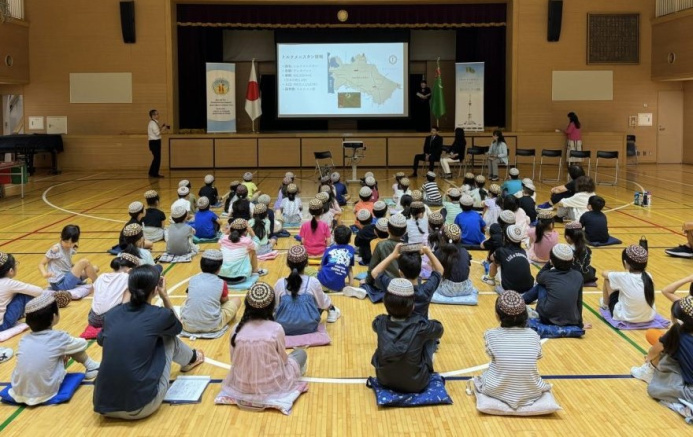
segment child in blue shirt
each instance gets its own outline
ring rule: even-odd
[[[462,245],[466,247],[473,246],[478,246],[485,240],[485,228],[486,224],[479,213],[473,210],[474,199],[469,195],[465,194],[460,197],[460,204],[463,210],[456,217],[454,223],[460,227],[462,231]]]
[[[218,216],[214,212],[210,210],[210,201],[206,196],[202,196],[197,201],[198,210],[195,214],[195,220],[192,224],[195,231],[195,236],[199,239],[209,239],[216,238],[221,226],[221,222]]]
[[[345,206],[347,203],[348,197],[348,190],[346,186],[340,181],[340,174],[337,172],[333,172],[331,175],[331,179],[334,190],[335,196],[339,206]]]
[[[323,256],[321,263],[321,268],[318,273],[317,277],[323,287],[331,291],[341,292],[345,285],[346,279],[350,285],[353,279],[353,269],[355,258],[355,249],[349,245],[352,233],[348,226],[340,225],[335,228],[334,233],[335,244],[327,248]]]
[[[504,195],[513,195],[523,189],[522,182],[519,178],[519,170],[516,168],[511,168],[509,171],[510,179],[505,181],[502,185],[501,188]]]

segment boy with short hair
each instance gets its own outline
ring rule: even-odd
[[[351,231],[347,226],[339,225],[334,230],[334,244],[326,249],[321,262],[321,267],[318,273],[317,278],[323,287],[330,291],[341,292],[345,285],[345,279],[349,285],[353,279],[353,269],[355,258],[355,248],[349,245],[351,238]]]
[[[372,254],[370,244],[371,241],[376,238],[375,231],[375,225],[372,220],[371,215],[365,208],[358,213],[356,218],[361,226],[361,228],[356,234],[354,244],[359,250],[359,254],[361,258],[360,265],[369,265]]]
[[[427,205],[434,206],[438,206],[442,205],[442,197],[440,193],[439,189],[435,181],[437,175],[432,171],[428,171],[426,175],[427,182],[420,187],[423,192],[423,200]]]
[[[252,183],[253,175],[251,172],[245,172],[243,176],[243,180],[242,185],[246,186],[248,191],[248,199],[253,199],[263,193],[258,190],[257,186],[253,181]]]
[[[514,195],[518,192],[522,190],[522,182],[519,178],[519,170],[516,168],[511,168],[509,171],[510,179],[504,182],[501,187],[502,192],[505,195]]]
[[[534,223],[537,218],[536,204],[532,197],[535,193],[536,189],[534,185],[531,180],[525,180],[522,184],[522,196],[518,200],[518,206],[523,209],[530,220],[530,223]]]
[[[354,214],[358,214],[359,211],[363,209],[367,209],[372,215],[374,202],[371,201],[372,191],[370,187],[364,186],[359,191],[359,201],[354,205],[353,210]]]
[[[172,203],[171,208],[172,212],[176,207],[181,206],[185,208],[189,216],[194,215],[192,208],[190,200],[189,201],[190,195],[190,190],[185,186],[180,186],[177,190],[178,199]],[[180,181],[183,183],[188,181]]]
[[[187,212],[184,206],[178,205],[171,211],[171,216],[174,223],[169,226],[168,231],[168,236],[166,252],[170,255],[176,255],[197,254],[200,248],[193,243],[192,239],[195,234],[195,229],[186,223]]]
[[[462,231],[462,235],[461,244],[468,247],[477,247],[484,241],[486,224],[479,213],[473,210],[474,199],[468,194],[463,194],[460,199],[460,203],[462,210],[454,220],[454,224],[458,225]]]
[[[198,193],[200,197],[207,197],[211,206],[214,207],[220,206],[218,204],[219,200],[218,189],[214,186],[215,178],[212,174],[205,175],[204,181],[205,185],[200,189]]]
[[[189,202],[189,207],[188,211],[193,215],[197,210],[197,198],[192,190],[192,183],[188,180],[181,180],[179,183],[179,189],[184,187],[188,189],[188,195],[187,199]]]
[[[166,216],[164,212],[158,209],[160,198],[158,192],[154,190],[149,190],[144,193],[144,195],[147,205],[142,222],[145,240],[153,242],[164,240],[166,236],[164,228],[165,228]]]
[[[237,296],[229,299],[227,283],[218,277],[223,261],[223,256],[220,250],[214,249],[208,249],[203,252],[200,261],[201,272],[190,279],[187,291],[188,295],[184,304],[181,308],[181,320],[184,330],[191,333],[197,333],[218,332],[232,321],[240,307],[241,301]]]
[[[604,243],[608,242],[610,238],[608,228],[607,217],[602,211],[605,205],[605,201],[601,196],[593,195],[588,198],[588,211],[581,215],[579,221],[584,230],[587,241],[591,243]]]
[[[345,206],[349,197],[347,188],[345,184],[341,182],[340,178],[342,178],[338,172],[333,172],[330,177],[333,185],[335,196],[339,206]]]
[[[211,239],[216,238],[219,231],[223,223],[221,219],[212,211],[210,209],[210,201],[205,195],[199,198],[197,203],[198,211],[195,215],[195,219],[192,225],[195,231],[195,236],[201,239]]]
[[[446,192],[449,201],[443,201],[443,208],[440,212],[445,218],[445,224],[454,224],[457,216],[462,210],[459,202],[462,195],[461,191],[457,188],[451,188]]]

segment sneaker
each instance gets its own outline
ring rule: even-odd
[[[541,204],[536,206],[536,209],[552,209],[552,206],[550,202],[545,202]]]
[[[5,347],[0,347],[0,363],[7,361],[13,356],[13,351],[11,348]]]
[[[56,291],[54,294],[54,298],[59,308],[63,308],[67,307],[72,300],[72,296],[70,292],[60,290],[62,291]]]
[[[689,258],[693,258],[693,249],[685,245],[680,245],[677,247],[665,250],[665,253],[669,255],[674,257]]]
[[[99,367],[100,363],[97,363],[97,367],[91,369],[87,369],[85,373],[85,379],[93,379],[97,377],[99,371]]]
[[[358,299],[364,299],[367,295],[367,293],[365,289],[351,286],[347,286],[343,288],[343,295],[346,297],[354,297]]]
[[[260,277],[264,276],[268,274],[268,270],[266,269],[259,269],[257,273]]]
[[[649,384],[653,378],[654,368],[650,362],[646,362],[641,366],[636,366],[632,367],[630,371],[631,375],[635,378],[643,381]]]
[[[195,350],[196,354],[196,359],[195,361],[184,366],[181,366],[181,372],[187,372],[198,366],[204,362],[205,358],[204,354],[202,350],[197,349]]]
[[[604,302],[603,297],[600,297],[599,300],[599,308],[604,310],[608,310],[608,306],[604,304]]]
[[[336,307],[334,307],[328,311],[327,322],[329,323],[333,323],[337,321],[341,315],[341,311]]]
[[[481,279],[482,281],[483,282],[489,285],[494,286],[496,285],[496,281],[495,278],[493,278],[487,275],[483,275]]]

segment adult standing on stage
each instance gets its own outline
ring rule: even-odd
[[[159,124],[159,113],[155,108],[149,111],[150,120],[148,127],[148,136],[149,148],[153,156],[152,162],[149,169],[149,177],[154,178],[163,178],[164,176],[159,173],[161,161],[161,133],[169,129],[171,127],[163,123]]]
[[[581,162],[581,159],[577,158],[571,160],[570,155],[570,151],[582,151],[581,124],[577,116],[574,112],[570,112],[567,116],[569,120],[569,123],[567,127],[563,132],[566,136],[567,141],[566,144],[567,152],[566,161],[569,167],[572,162]],[[561,130],[557,130],[557,132],[561,132]]]
[[[442,151],[443,144],[442,137],[438,135],[438,130],[437,126],[431,127],[431,135],[426,137],[425,142],[424,140],[423,154],[419,154],[415,155],[413,165],[413,174],[409,177],[417,177],[418,166],[420,161],[429,161],[429,170],[433,172],[435,162],[439,162]]]
[[[430,106],[431,90],[427,85],[426,79],[422,79],[419,89],[416,94],[417,121],[416,123],[417,131],[422,132],[426,132],[431,128],[430,115]]]
[[[450,163],[458,163],[464,159],[466,147],[466,141],[464,129],[460,127],[455,129],[455,135],[454,140],[448,151],[446,156],[440,159],[441,165],[443,169],[445,178],[451,178],[452,176],[450,169]]]

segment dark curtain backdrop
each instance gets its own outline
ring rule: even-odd
[[[223,29],[219,28],[195,27],[178,27],[178,72],[179,112],[179,129],[206,129],[206,62],[223,62]],[[246,90],[242,90],[243,96]]]
[[[506,75],[506,27],[488,27],[486,28],[463,28],[457,30],[456,47],[456,62],[485,62],[484,111],[484,125],[505,127]]]

